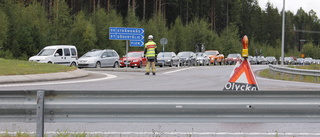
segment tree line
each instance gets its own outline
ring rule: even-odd
[[[61,44],[76,45],[80,56],[92,49],[114,49],[121,55],[125,55],[125,41],[109,40],[109,27],[133,27],[145,29],[145,37],[150,34],[154,35],[159,49],[163,48],[159,40],[164,37],[168,39],[168,43],[165,47],[165,51],[172,51],[176,52],[185,51],[195,51],[195,44],[204,44],[206,49],[216,49],[226,55],[230,53],[237,53],[241,52],[241,38],[246,34],[249,38],[249,54],[280,57],[281,53],[281,41],[282,15],[280,10],[276,8],[270,3],[266,3],[265,9],[261,9],[257,0],[0,0],[0,57],[7,58],[26,59],[35,54],[45,46]],[[300,8],[295,14],[290,11],[285,12],[286,21],[285,28],[285,50],[286,56],[298,56],[302,53],[309,57],[320,58],[319,51],[320,51],[319,44],[320,34],[316,33],[303,33],[296,30],[320,31],[320,23],[316,13],[312,10],[307,12]],[[143,50],[143,47],[130,47],[129,50]]]

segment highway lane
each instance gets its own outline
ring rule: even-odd
[[[37,89],[60,90],[151,90],[214,90],[222,90],[228,80],[234,66],[226,66],[185,67],[166,71],[159,71],[156,76],[145,76],[143,72],[126,72],[104,71],[91,71],[90,76],[84,78],[56,81],[51,81],[32,83],[6,84],[0,85],[0,90],[33,90]],[[294,136],[309,137],[315,137],[320,136],[319,123],[173,123],[129,123],[45,123],[45,132],[49,134],[54,134],[67,132],[72,133],[76,132],[90,134],[106,136],[120,136],[124,137],[141,136],[166,136],[170,137],[183,136],[200,136],[205,137],[210,136],[233,137],[260,137],[273,136],[290,137]],[[278,80],[274,80],[257,77],[260,90],[320,90],[320,84],[296,82],[291,82]],[[35,123],[6,123],[0,122],[0,132],[15,132],[20,131],[33,133],[36,128]],[[255,71],[267,68],[269,66],[261,65],[252,66]]]
[[[177,69],[170,69],[166,71],[159,71],[156,76],[150,75],[146,75],[142,72],[128,72],[106,71],[89,71],[91,72],[90,76],[83,78],[65,80],[55,81],[51,81],[28,83],[6,84],[1,84],[0,86],[1,90],[34,90],[38,89],[55,90],[210,90],[214,91],[223,89],[229,78],[234,66],[228,65],[221,66],[213,66],[191,67],[181,67]],[[320,84],[275,80],[263,78],[256,76],[260,90],[320,90]],[[267,68],[267,65],[253,65],[252,67],[254,71],[261,70]]]

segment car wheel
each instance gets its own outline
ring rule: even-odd
[[[173,61],[171,61],[169,67],[172,67],[173,65]]]
[[[74,62],[72,62],[70,66],[71,67],[76,67],[76,63]]]
[[[99,62],[97,62],[95,68],[101,68],[101,63]]]
[[[138,67],[139,68],[143,67],[142,66],[142,62],[140,60],[140,63]]]
[[[119,68],[119,66],[118,62],[115,62],[113,68]]]

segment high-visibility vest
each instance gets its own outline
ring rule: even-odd
[[[155,52],[156,47],[157,49],[156,43],[152,41],[147,42],[145,45],[146,50],[147,48],[146,57],[155,57],[156,53]]]

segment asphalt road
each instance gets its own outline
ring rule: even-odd
[[[90,74],[86,77],[81,78],[55,81],[50,81],[26,83],[0,84],[0,90],[34,90],[38,89],[57,90],[147,90],[152,92],[154,90],[211,90],[213,91],[222,90],[229,78],[234,66],[229,66],[225,65],[223,66],[185,67],[168,69],[160,68],[156,76],[150,75],[148,76],[144,75],[143,69],[132,72],[106,71],[95,71],[89,70]],[[68,132],[72,134],[76,132],[96,135],[107,136],[131,137],[136,136],[182,137],[199,136],[205,137],[209,136],[248,137],[273,137],[277,136],[286,137],[298,136],[311,137],[320,136],[320,123],[131,123],[45,123],[45,133],[50,135]],[[285,90],[320,90],[320,84],[275,80],[262,78],[257,76],[257,80],[260,90],[268,90],[272,91]],[[0,134],[18,132],[20,131],[34,134],[36,127],[35,123],[8,123],[0,122]],[[269,66],[263,65],[252,66],[254,71],[267,68]]]
[[[0,84],[1,90],[35,90],[39,89],[54,90],[151,90],[209,90],[211,91],[222,90],[228,81],[234,66],[230,65],[224,65],[222,66],[213,66],[191,67],[169,68],[171,69],[163,68],[158,68],[157,76],[149,75],[144,75],[144,68],[138,69],[134,68],[135,72],[113,71],[94,71],[90,70],[89,76],[81,78],[53,81],[22,83]],[[266,90],[270,91],[281,90],[320,90],[320,84],[310,83],[275,80],[263,78],[256,76],[258,84],[260,90]],[[254,71],[262,70],[268,67],[267,65],[253,65],[252,67]]]

